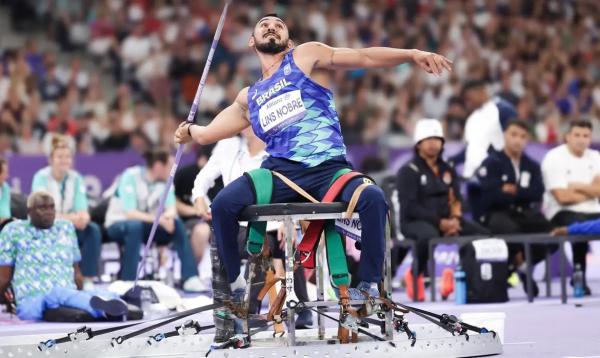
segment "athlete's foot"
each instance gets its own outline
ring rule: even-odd
[[[295,328],[298,329],[306,329],[310,328],[313,324],[312,311],[306,309],[299,312],[298,313],[295,323]]]
[[[235,289],[231,294],[231,300],[233,304],[241,307],[243,305],[246,292],[244,288],[239,288],[241,289]]]
[[[246,294],[245,288],[234,289],[231,295],[231,302],[233,306],[231,308],[232,312],[231,319],[233,320],[234,330],[235,334],[240,334],[244,333],[244,321],[247,317],[248,311],[247,306],[244,301]]]
[[[370,297],[379,297],[379,291],[376,287],[375,288],[376,284],[372,285],[371,283],[364,281],[360,281],[356,288],[348,288],[349,300],[365,300],[367,295]],[[334,291],[338,300],[340,297],[340,293],[338,288],[334,287]]]
[[[224,309],[214,310],[213,316],[213,320],[215,325],[215,333],[213,341],[215,343],[224,343],[235,335],[235,324],[234,317],[228,310]]]

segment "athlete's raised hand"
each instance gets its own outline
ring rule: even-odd
[[[443,73],[444,69],[448,71],[452,71],[452,61],[445,57],[441,55],[435,53],[417,50],[413,50],[416,51],[413,57],[414,62],[421,68],[427,72],[435,75],[439,76]]]

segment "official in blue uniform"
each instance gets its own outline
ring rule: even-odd
[[[483,194],[480,199],[480,205],[484,216],[483,220],[495,235],[526,233],[546,233],[551,231],[552,225],[544,216],[540,210],[544,187],[540,165],[523,152],[529,138],[529,129],[525,123],[521,121],[513,120],[508,123],[504,131],[504,148],[500,151],[491,153],[483,162],[476,174]],[[525,277],[524,245],[516,243],[508,243],[512,271],[518,271],[524,286],[526,282]],[[555,245],[547,245],[537,244],[532,246],[532,259],[534,264],[544,260],[547,248],[554,251],[559,247]],[[534,281],[534,294],[538,295],[538,288]]]

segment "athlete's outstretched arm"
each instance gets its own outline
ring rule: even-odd
[[[247,102],[248,88],[246,87],[239,92],[234,102],[229,106],[223,110],[206,126],[202,126],[185,122],[181,123],[175,133],[175,143],[186,143],[192,140],[202,145],[210,144],[226,138],[232,137],[250,125],[247,108]]]
[[[400,49],[385,47],[374,47],[357,49],[345,48],[336,48],[317,42],[309,42],[299,46],[296,50],[301,57],[309,58],[313,61],[312,68],[319,69],[341,69],[364,68],[377,68],[394,66],[408,62],[413,62],[429,73],[437,75],[441,75],[444,70],[451,71],[452,61],[441,55],[415,49]]]

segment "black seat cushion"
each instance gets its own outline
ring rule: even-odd
[[[261,216],[284,215],[298,215],[324,213],[341,213],[347,210],[348,203],[337,202],[333,203],[282,203],[258,205],[251,205],[245,208],[241,213],[238,220],[245,221],[252,221]]]
[[[80,309],[62,306],[54,309],[45,309],[43,317],[44,321],[51,322],[87,322],[110,321],[120,321],[120,317],[112,317],[108,319],[104,318],[95,319],[92,315],[85,311]],[[129,304],[128,305],[128,309],[127,320],[139,320],[143,318],[143,312],[139,307]]]
[[[92,322],[96,320],[92,315],[85,311],[80,309],[68,307],[62,307],[51,309],[45,309],[43,317],[44,321],[53,322]]]

